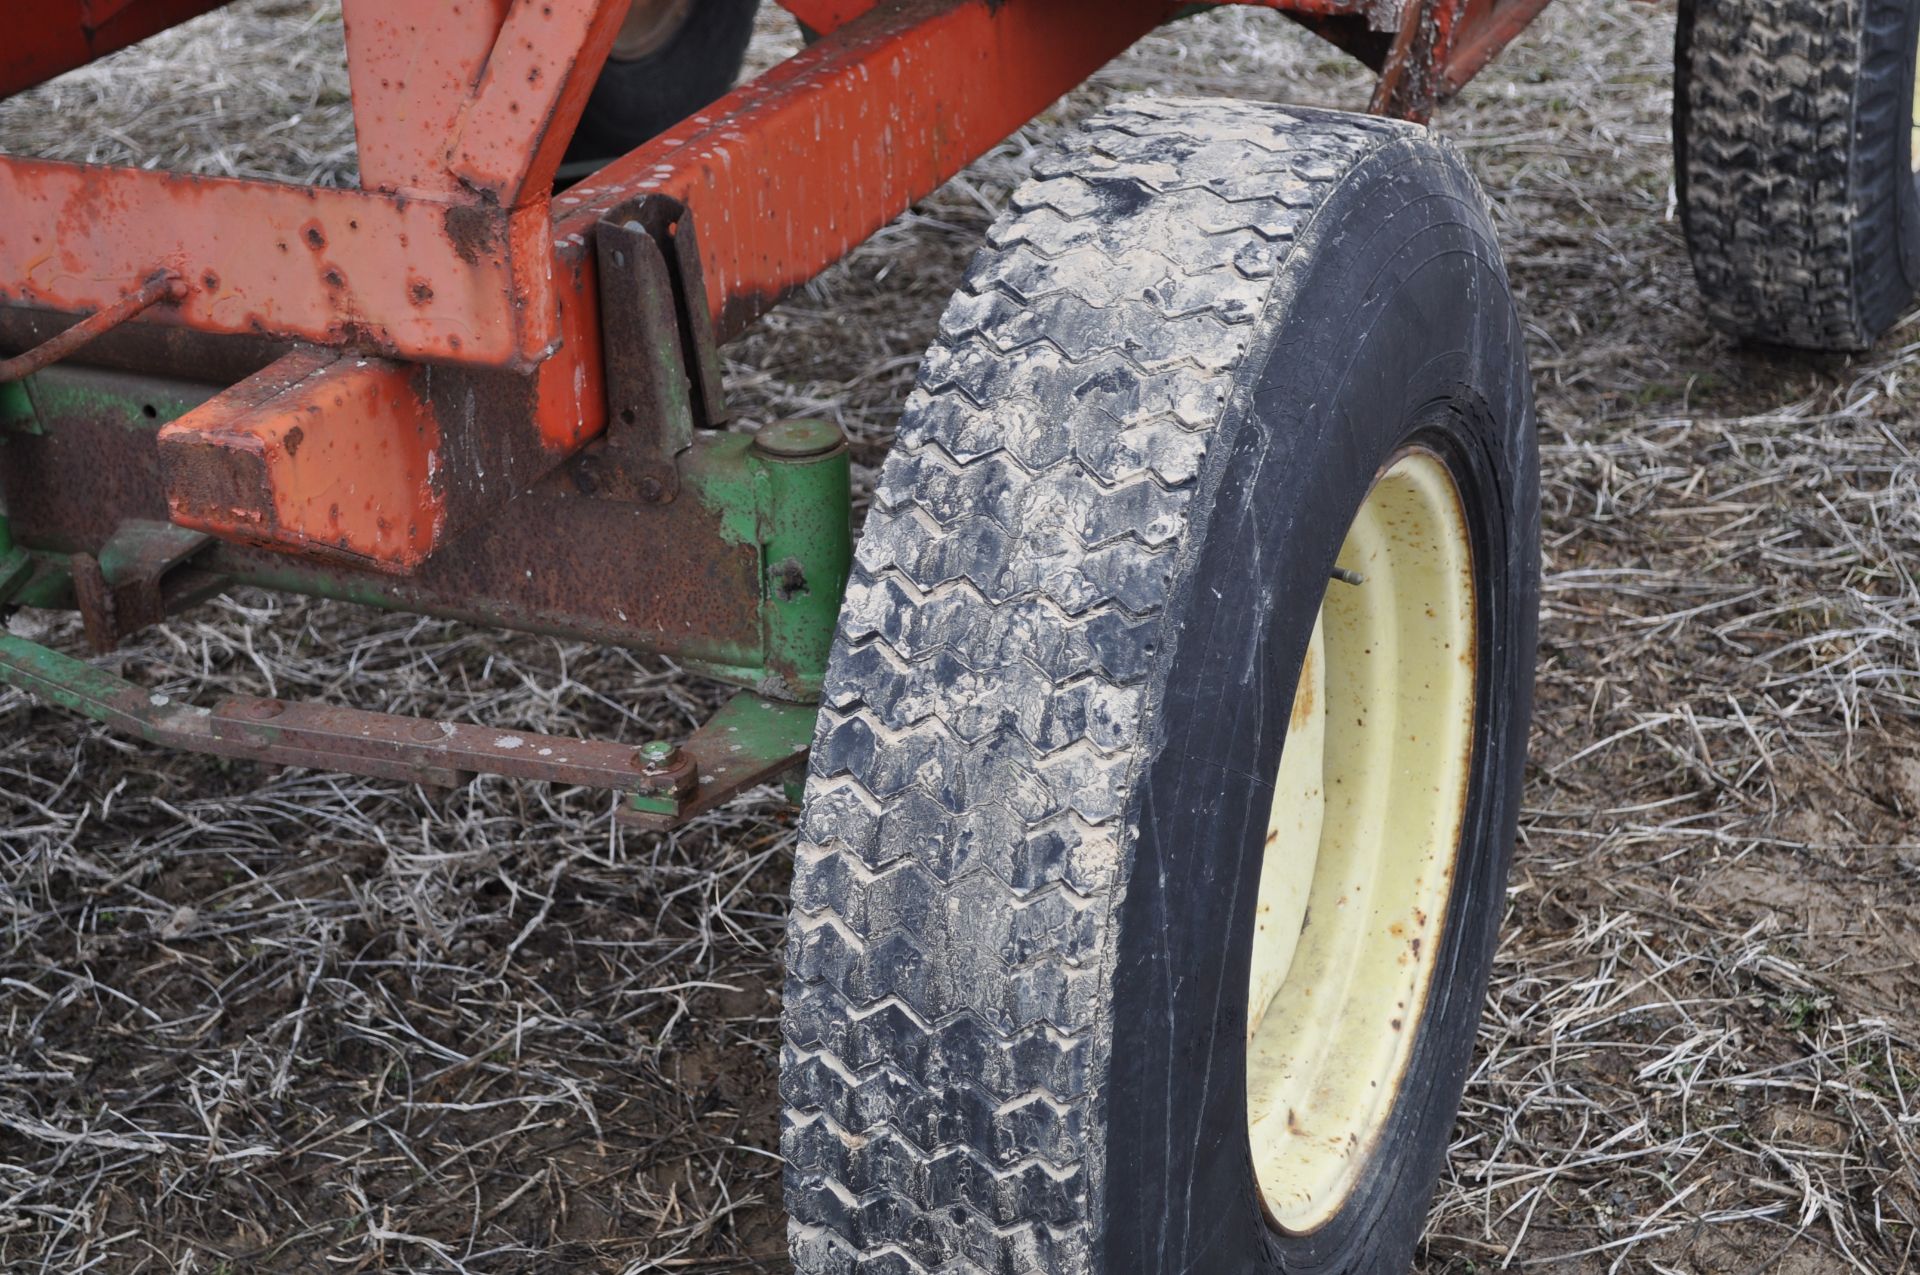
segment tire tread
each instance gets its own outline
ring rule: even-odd
[[[1913,295],[1900,263],[1899,183],[1912,180],[1886,153],[1905,102],[1905,6],[1880,0],[1696,0],[1683,7],[1676,113],[1681,208],[1696,276],[1713,323],[1742,338],[1817,350],[1868,349]]]
[[[1201,462],[1291,242],[1333,187],[1365,153],[1414,132],[1393,122],[1235,102],[1151,98],[1107,110],[1034,166],[946,311],[883,471],[856,560],[827,681],[796,858],[782,1050],[783,1137],[793,1259],[799,1272],[1091,1272],[1095,1242],[1092,1206],[1102,1154],[1099,1081],[1113,1036],[1104,970],[1122,883],[1122,823],[1148,680]]]

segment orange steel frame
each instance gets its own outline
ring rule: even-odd
[[[599,436],[607,423],[594,236],[601,217],[640,194],[670,194],[692,213],[714,334],[725,340],[1184,6],[1169,0],[782,0],[821,40],[563,194],[551,193],[562,155],[627,7],[627,0],[342,0],[361,174],[359,189],[332,189],[0,157],[0,304],[83,314],[105,310],[165,274],[168,293],[133,322],[300,343],[283,358],[161,430],[158,447],[173,521],[232,541],[332,559],[357,568],[404,574]],[[1544,0],[1240,0],[1286,11],[1374,64],[1383,76],[1374,109],[1418,119],[1527,25]],[[13,16],[0,67],[2,97],[213,7],[211,0],[39,0]]]

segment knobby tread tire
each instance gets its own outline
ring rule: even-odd
[[[1744,339],[1817,350],[1862,350],[1896,321],[1915,294],[1910,258],[1916,199],[1909,151],[1914,50],[1909,0],[1682,0],[1678,29],[1675,95],[1675,151],[1679,204],[1696,275],[1712,322]]]
[[[799,1272],[1091,1272],[1101,1165],[1101,1083],[1113,1038],[1107,968],[1121,895],[1127,794],[1142,753],[1141,711],[1202,460],[1296,236],[1366,152],[1423,134],[1397,122],[1238,102],[1156,99],[1109,108],[1037,164],[973,262],[912,392],[860,544],[826,684],[795,864],[780,1075],[791,1248]]]

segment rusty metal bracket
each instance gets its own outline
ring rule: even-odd
[[[817,714],[814,706],[783,703],[747,693],[736,695],[679,747],[653,750],[645,759],[662,792],[634,794],[618,811],[618,821],[656,832],[678,826],[757,784],[793,778],[799,773],[811,745]]]
[[[691,215],[682,203],[664,195],[647,195],[619,205],[600,220],[596,233],[608,419],[606,455],[631,483],[630,494],[646,501],[671,501],[679,491],[676,458],[691,445],[695,429],[717,427],[726,420],[718,353]]]
[[[316,704],[240,696],[226,698],[211,710],[178,701],[40,644],[0,632],[0,683],[11,684],[54,704],[146,741],[188,751],[452,788],[479,774],[609,789],[627,794],[619,818],[649,830],[669,830],[756,784],[786,778],[799,767],[811,742],[815,709],[739,694],[681,745],[632,746]]]
[[[162,621],[171,611],[218,590],[223,581],[217,575],[189,570],[190,560],[213,543],[211,537],[170,523],[132,519],[122,522],[97,555],[76,552],[67,559],[73,590],[90,645],[97,653],[111,652],[128,636]]]

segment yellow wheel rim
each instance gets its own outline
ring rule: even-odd
[[[1910,146],[1910,160],[1912,171],[1916,176],[1920,176],[1920,55],[1916,55],[1916,78],[1913,102],[1913,119]]]
[[[1278,769],[1260,888],[1249,995],[1247,1095],[1251,1149],[1262,1198],[1272,1224],[1289,1233],[1308,1233],[1325,1224],[1343,1206],[1393,1106],[1427,997],[1454,873],[1471,759],[1475,672],[1475,607],[1470,543],[1458,488],[1439,456],[1418,448],[1400,452],[1377,479],[1348,533],[1338,561],[1346,581],[1329,585],[1296,690],[1288,737]]]

